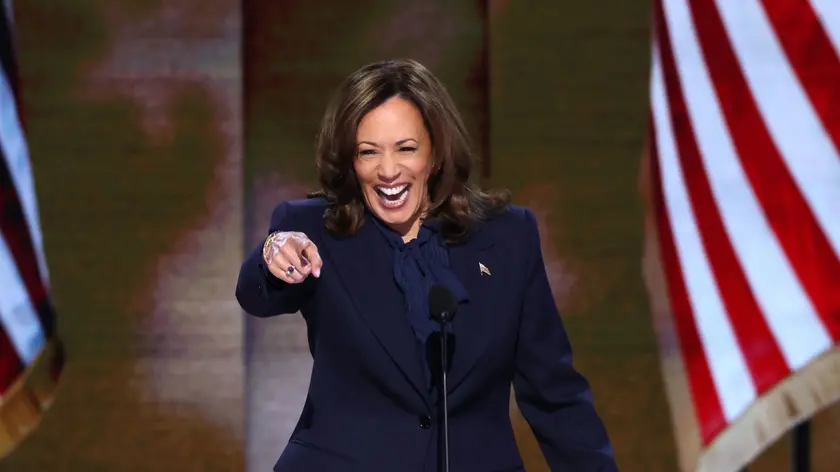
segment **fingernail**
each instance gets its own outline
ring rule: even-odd
[[[316,268],[313,272],[314,276],[317,278],[321,277],[320,276],[320,268]]]
[[[301,265],[304,266],[304,267],[309,265],[309,262],[306,257],[301,256]]]

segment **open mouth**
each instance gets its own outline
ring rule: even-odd
[[[402,207],[406,203],[408,194],[411,186],[408,184],[398,184],[400,185],[388,186],[376,186],[375,189],[383,206],[390,209],[394,209]]]

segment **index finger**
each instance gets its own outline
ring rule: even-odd
[[[312,273],[316,278],[320,276],[320,271],[323,265],[323,262],[321,258],[317,247],[314,243],[310,242],[310,244],[303,250],[303,254],[307,259],[310,263],[312,268]]]

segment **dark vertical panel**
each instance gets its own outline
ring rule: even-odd
[[[549,278],[574,349],[576,366],[590,379],[598,408],[610,431],[621,470],[674,470],[675,464],[668,412],[663,390],[656,343],[641,277],[642,217],[637,188],[639,154],[645,126],[649,48],[648,3],[617,0],[590,2],[526,2],[495,0],[494,9],[492,51],[493,184],[511,188],[515,202],[532,207],[538,219]],[[528,471],[548,470],[526,421],[515,411],[513,422]]]
[[[376,0],[346,1],[247,0],[243,2],[243,56],[245,145],[244,172],[246,250],[250,250],[264,238],[272,208],[279,200],[301,198],[315,184],[314,147],[318,126],[330,94],[346,75],[372,61],[404,57],[416,59],[431,69],[444,82],[462,112],[478,154],[489,155],[487,127],[487,79],[484,5],[474,0]],[[248,470],[270,470],[297,418],[308,383],[310,361],[303,325],[298,315],[263,320],[248,318],[246,332],[248,411]],[[475,178],[482,174],[477,167]]]
[[[491,138],[492,127],[491,120],[491,68],[491,56],[490,37],[491,33],[489,12],[490,8],[490,0],[477,0],[477,9],[480,19],[483,24],[481,49],[478,58],[477,64],[473,72],[475,86],[473,88],[476,94],[481,94],[477,111],[478,115],[478,127],[479,133],[477,143],[477,150],[481,160],[481,176],[484,181],[492,177],[492,161]]]

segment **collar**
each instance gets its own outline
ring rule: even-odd
[[[438,220],[424,220],[420,227],[417,238],[407,243],[404,242],[401,235],[392,229],[388,224],[384,222],[370,210],[366,210],[368,217],[379,229],[382,234],[392,247],[400,249],[411,244],[423,245],[440,232],[441,225]]]

